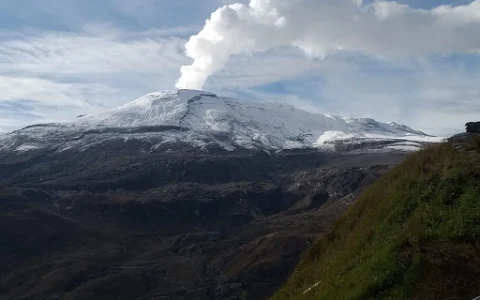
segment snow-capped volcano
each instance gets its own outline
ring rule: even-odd
[[[189,90],[176,90],[171,91],[151,93],[132,102],[113,110],[93,116],[83,116],[72,122],[55,124],[34,125],[0,137],[0,151],[26,151],[46,148],[61,151],[68,149],[81,149],[107,141],[122,139],[138,139],[150,143],[153,148],[166,144],[179,142],[196,147],[219,146],[229,150],[237,148],[276,149],[314,148],[333,148],[338,142],[349,143],[382,142],[388,141],[391,149],[399,148],[420,147],[416,142],[438,142],[439,139],[396,123],[381,123],[372,119],[358,118],[348,118],[308,112],[286,104],[267,102],[241,101],[216,95],[208,92]]]

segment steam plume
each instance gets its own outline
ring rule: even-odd
[[[368,5],[363,4],[362,0],[250,0],[249,4],[232,4],[217,9],[206,22],[204,28],[196,35],[191,37],[186,45],[186,55],[194,60],[192,64],[181,68],[181,76],[177,83],[177,88],[202,89],[209,76],[223,69],[233,54],[261,52],[281,46],[293,46],[301,48],[309,56],[321,58],[334,51],[349,51],[378,56],[401,56],[439,54],[445,54],[457,52],[478,52],[480,48],[480,0],[474,1],[467,5],[456,6],[444,5],[429,10],[417,9],[391,1],[377,1]]]

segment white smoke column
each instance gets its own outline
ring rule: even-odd
[[[213,13],[201,32],[197,36],[192,36],[186,45],[186,55],[195,60],[191,66],[183,66],[181,70],[182,75],[177,84],[179,88],[201,89],[207,78],[215,72],[222,70],[230,57],[234,54],[266,50],[284,43],[288,38],[282,37],[283,29],[286,21],[275,6],[270,6],[269,1],[261,0],[252,0],[249,5],[239,4],[234,4],[222,7]]]
[[[186,55],[194,60],[192,65],[181,67],[181,76],[176,84],[177,88],[202,89],[209,76],[223,69],[231,56],[236,54],[260,52],[282,46],[295,46],[304,50],[306,54],[316,57],[322,57],[333,51],[350,51],[379,56],[442,54],[456,52],[474,52],[480,50],[480,0],[474,1],[468,5],[458,6],[445,5],[429,10],[416,9],[390,1],[378,1],[366,6],[361,0],[251,0],[248,5],[238,3],[221,7],[214,12],[201,31],[186,43]]]

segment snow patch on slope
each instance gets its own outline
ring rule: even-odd
[[[17,151],[22,152],[27,151],[34,150],[42,148],[42,147],[36,145],[32,145],[24,144],[19,146],[14,150]]]

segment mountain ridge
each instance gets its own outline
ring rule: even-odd
[[[439,142],[440,139],[403,125],[392,122],[382,123],[370,118],[348,118],[304,111],[293,106],[274,102],[241,101],[233,98],[221,97],[209,92],[192,90],[173,90],[151,93],[112,110],[97,115],[83,116],[71,122],[32,125],[5,135],[0,135],[0,151],[23,151],[48,148],[57,148],[61,150],[86,147],[93,144],[113,139],[138,139],[150,142],[153,147],[164,144],[183,142],[197,148],[216,146],[230,151],[239,148],[276,150],[287,149],[312,148],[324,150],[334,150],[338,143],[359,144],[367,141],[372,144],[389,141],[393,144],[400,142],[410,142],[399,146],[404,150],[422,147],[421,143]]]

